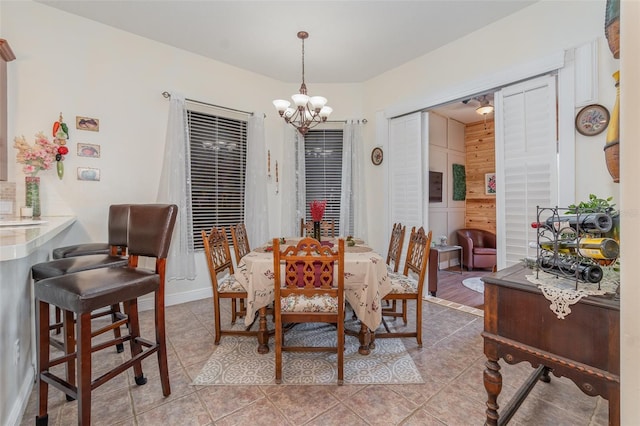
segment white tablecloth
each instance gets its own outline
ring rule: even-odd
[[[375,330],[382,322],[381,308],[381,299],[390,292],[391,288],[384,259],[367,246],[359,245],[348,247],[345,242],[345,298],[353,308],[358,318],[371,329]],[[256,311],[274,301],[274,276],[273,253],[265,250],[264,246],[245,255],[237,268],[235,275],[239,283],[247,290],[248,296],[245,324],[250,326]],[[299,239],[287,239],[285,246],[296,244]]]

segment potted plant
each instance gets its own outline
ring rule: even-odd
[[[620,231],[620,226],[619,213],[615,208],[615,204],[612,203],[613,197],[611,196],[607,198],[600,198],[594,194],[590,194],[588,201],[582,201],[577,204],[573,204],[568,206],[567,214],[588,213],[606,213],[611,216],[613,223],[612,229],[605,236],[619,241]]]

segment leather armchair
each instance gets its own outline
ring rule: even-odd
[[[463,264],[469,270],[476,268],[492,268],[497,264],[496,247],[496,236],[491,232],[479,229],[461,229],[456,231],[458,245],[462,246],[462,252]]]

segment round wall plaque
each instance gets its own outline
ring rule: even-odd
[[[604,106],[596,104],[592,104],[581,109],[577,114],[575,122],[576,130],[581,134],[587,136],[594,136],[603,132],[608,126],[610,118],[609,112]]]
[[[382,163],[383,159],[383,152],[381,148],[377,147],[372,150],[371,156],[371,160],[374,165],[379,165]]]

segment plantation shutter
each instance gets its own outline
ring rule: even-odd
[[[424,201],[423,180],[423,152],[421,138],[421,112],[392,119],[390,121],[388,159],[389,157],[390,218],[391,224],[400,222],[409,229],[413,226],[419,227],[423,225],[423,209]],[[428,169],[424,173],[428,173]]]
[[[536,241],[536,230],[531,227],[531,223],[537,220],[537,206],[546,207],[554,207],[558,205],[558,165],[556,121],[556,76],[544,76],[505,88],[496,93],[496,100],[500,104],[496,110],[496,142],[498,237],[499,268],[510,266],[520,262],[524,257],[536,257],[536,248],[528,246],[531,241]]]
[[[341,191],[342,159],[343,129],[330,129],[324,130],[310,130],[305,136],[305,162],[306,200],[305,217],[307,221],[311,220],[309,205],[312,200],[326,200],[327,204],[323,220],[334,221],[334,229],[339,229]]]
[[[201,229],[209,232],[212,226],[225,228],[244,221],[244,190],[246,170],[247,121],[232,116],[221,116],[216,110],[216,114],[200,110],[189,109],[187,113],[190,142],[190,153],[192,200],[192,210],[194,237],[194,246],[198,249],[202,249]]]

